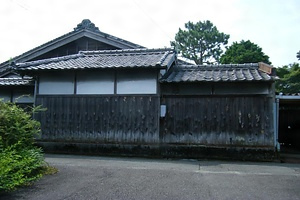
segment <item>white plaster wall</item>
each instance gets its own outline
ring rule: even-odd
[[[79,73],[77,73],[77,94],[114,94],[114,73],[109,71],[110,72],[105,71],[97,72],[87,72],[83,71]]]

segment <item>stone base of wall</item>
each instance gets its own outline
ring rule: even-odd
[[[43,148],[46,153],[78,154],[85,155],[114,156],[139,157],[159,158],[190,159],[212,159],[233,160],[256,161],[273,161],[277,159],[277,153],[275,152],[273,147],[232,147],[234,146],[226,147],[209,146],[199,145],[176,145],[172,144],[150,145],[142,145],[120,144],[102,144],[80,143],[47,142],[38,142],[37,145]]]

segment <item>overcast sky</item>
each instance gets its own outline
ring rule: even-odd
[[[206,20],[210,20],[220,31],[230,35],[229,45],[234,41],[249,40],[262,48],[264,53],[269,56],[273,66],[278,67],[298,61],[295,54],[300,50],[300,0],[294,0],[0,0],[0,24],[1,30],[0,45],[0,62],[3,62],[71,31],[84,19],[90,19],[101,31],[149,48],[161,48],[170,46],[170,42],[178,31],[179,27],[184,28],[184,24],[189,21],[196,22]]]

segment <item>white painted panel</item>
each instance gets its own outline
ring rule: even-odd
[[[118,72],[117,81],[117,94],[156,94],[157,92],[157,72],[153,71],[144,71],[132,70],[134,71],[130,71]]]
[[[110,71],[91,72],[87,72],[84,71],[77,73],[77,94],[114,94],[114,72]]]
[[[160,108],[161,114],[160,112],[160,117],[165,117],[166,115],[166,105],[161,105]]]
[[[40,75],[39,86],[39,94],[74,94],[74,73],[72,72],[51,72],[53,73],[49,73]]]
[[[5,102],[9,102],[11,99],[11,91],[9,90],[2,90],[1,88],[0,93],[0,99],[1,99]]]

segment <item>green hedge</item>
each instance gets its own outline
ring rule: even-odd
[[[15,189],[16,187],[28,184],[32,181],[41,177],[43,173],[43,168],[45,164],[42,150],[34,145],[35,139],[38,135],[40,131],[40,123],[32,119],[32,114],[38,109],[32,109],[31,113],[26,112],[22,109],[12,103],[6,103],[0,100],[0,191],[7,191]]]

